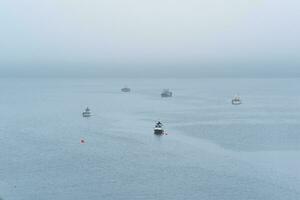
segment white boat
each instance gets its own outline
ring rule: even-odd
[[[241,99],[239,95],[235,95],[232,100],[232,105],[240,105],[242,103]]]
[[[132,90],[128,87],[125,87],[120,90],[123,92],[130,92]]]
[[[173,93],[168,89],[164,89],[161,94],[161,97],[172,97],[173,95]]]
[[[88,109],[88,106],[82,114],[83,117],[91,117],[91,112],[89,108]]]
[[[159,135],[163,135],[164,133],[163,124],[159,121],[158,121],[155,126],[154,129],[154,134]]]

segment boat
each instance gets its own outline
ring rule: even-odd
[[[158,121],[155,126],[154,129],[154,134],[157,135],[163,135],[164,133],[163,124],[159,121]]]
[[[241,99],[239,95],[235,95],[232,100],[232,105],[240,105],[242,103]]]
[[[173,95],[173,93],[168,89],[164,89],[161,94],[161,97],[172,97]]]
[[[132,90],[128,87],[125,87],[120,90],[123,92],[130,92]]]
[[[91,117],[91,112],[89,108],[88,109],[88,106],[82,114],[83,117]]]

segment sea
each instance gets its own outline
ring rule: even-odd
[[[300,200],[300,79],[209,78],[195,79],[149,79],[135,78],[129,79],[101,78],[1,78],[0,86],[0,200],[7,200],[231,200]],[[164,124],[166,135],[158,136],[153,134],[153,127],[158,120]],[[231,98],[238,93],[243,101],[241,105],[231,105]],[[163,89],[169,89],[174,93],[172,98],[163,98],[159,95]],[[82,113],[87,106],[91,109],[92,114],[91,118],[83,118]],[[131,87],[131,92],[125,93],[120,91],[123,86]]]

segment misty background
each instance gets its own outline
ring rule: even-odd
[[[71,0],[47,0],[43,1],[33,0],[1,0],[0,5],[0,73],[2,77],[63,77],[67,76],[74,77],[296,77],[300,75],[299,61],[300,45],[299,34],[300,2],[296,0],[281,1],[277,0],[158,0],[147,1],[143,0]]]

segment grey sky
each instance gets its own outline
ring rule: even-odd
[[[300,45],[300,28],[299,24],[300,16],[300,0],[153,0],[149,1],[143,0],[1,0],[0,5],[0,20],[1,24],[0,41],[0,71],[2,76],[18,74],[54,75],[60,73],[64,75],[113,75],[118,70],[121,74],[127,72],[137,75],[144,75],[160,68],[162,74],[182,74],[186,76],[218,76],[234,74],[239,75],[251,74],[263,76],[290,75],[300,75],[299,61]]]

